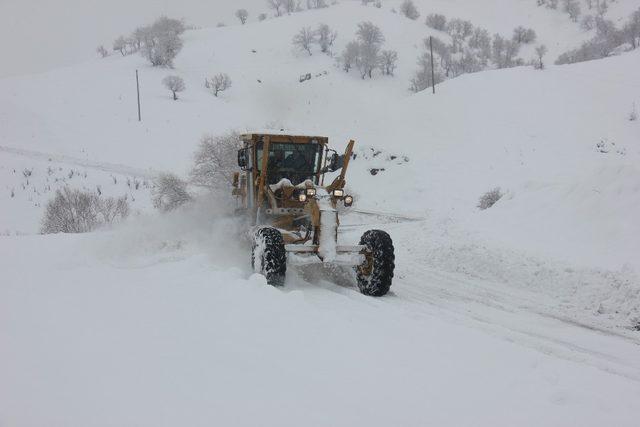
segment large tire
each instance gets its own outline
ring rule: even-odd
[[[380,230],[369,230],[363,234],[360,240],[360,245],[366,246],[364,263],[356,268],[357,282],[359,289],[361,293],[370,296],[382,296],[388,293],[394,276],[395,260],[394,249],[392,240],[387,232]]]
[[[269,285],[276,286],[283,286],[286,272],[286,253],[283,238],[281,234],[277,229],[270,227],[264,227],[256,231],[253,239],[251,263],[255,272],[263,274],[266,278]]]

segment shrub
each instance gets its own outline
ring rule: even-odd
[[[496,187],[483,195],[479,200],[477,207],[482,210],[485,210],[492,207],[496,202],[502,198],[503,194],[500,188]]]
[[[169,212],[193,200],[187,189],[187,183],[174,174],[168,173],[162,173],[155,179],[155,186],[152,193],[152,200],[154,207],[163,212]]]
[[[426,17],[426,25],[434,29],[441,31],[445,31],[447,26],[447,20],[445,16],[441,14],[431,14]]]
[[[246,9],[238,9],[235,13],[235,15],[240,21],[242,25],[244,25],[248,19],[249,13]]]
[[[125,198],[109,198],[103,199],[94,193],[65,187],[61,190],[57,190],[54,198],[47,203],[41,229],[42,234],[61,233],[82,233],[91,231],[104,224],[109,224],[127,217],[129,213],[129,206]]]

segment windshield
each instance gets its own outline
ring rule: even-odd
[[[317,184],[317,173],[320,167],[321,144],[271,143],[269,147],[269,156],[267,182],[270,184],[275,184],[284,178],[289,179],[295,185],[303,182],[308,179]],[[258,170],[261,174],[262,160],[262,143],[257,144],[257,164]]]

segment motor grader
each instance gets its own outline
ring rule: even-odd
[[[288,263],[295,264],[320,263],[355,267],[358,287],[363,294],[374,296],[383,296],[389,291],[394,273],[394,250],[392,240],[386,232],[379,230],[370,230],[363,234],[358,245],[346,246],[338,244],[338,207],[351,207],[355,198],[345,193],[345,177],[354,147],[354,140],[349,142],[343,155],[329,148],[328,137],[257,133],[241,134],[242,147],[238,152],[238,165],[241,170],[233,175],[233,194],[237,197],[238,211],[246,215],[251,228],[250,233],[252,244],[251,264],[254,271],[263,274],[270,285],[283,286]]]

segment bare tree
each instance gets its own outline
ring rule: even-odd
[[[247,10],[245,9],[238,9],[235,13],[235,15],[240,21],[243,26],[246,22],[248,18],[249,14]]]
[[[429,14],[426,18],[426,25],[434,29],[441,31],[445,31],[447,26],[447,20],[445,16],[441,14]]]
[[[483,195],[479,200],[477,207],[481,210],[485,210],[492,207],[496,203],[503,197],[503,193],[499,187],[496,187]]]
[[[198,148],[194,156],[194,165],[191,171],[191,181],[196,185],[203,186],[213,190],[216,189],[228,189],[233,181],[233,175],[237,168],[236,164],[237,160],[237,153],[241,146],[241,142],[240,135],[236,132],[230,132],[226,134],[215,136],[209,135],[205,135],[201,140]]]
[[[412,0],[404,0],[400,6],[400,12],[406,17],[413,20],[417,20],[419,18],[420,14]]]
[[[356,32],[357,39],[364,45],[373,46],[379,46],[383,44],[385,40],[385,38],[380,28],[372,23],[367,21],[368,22],[362,22],[358,24],[358,28]]]
[[[193,200],[187,188],[187,183],[172,173],[161,173],[155,180],[152,195],[153,206],[163,212],[169,212]]]
[[[307,8],[310,9],[315,9],[324,8],[328,7],[326,0],[307,0]]]
[[[381,70],[383,75],[393,75],[394,70],[397,66],[397,62],[398,56],[397,52],[392,50],[384,50],[380,52],[379,59],[379,66]]]
[[[536,66],[537,69],[542,70],[544,69],[544,64],[543,59],[544,57],[548,51],[547,47],[544,45],[540,45],[535,48],[536,55],[538,60]]]
[[[435,71],[435,83],[432,78],[432,65],[430,52],[425,51],[418,59],[418,69],[411,81],[410,90],[413,92],[419,92],[439,83],[443,80],[443,76],[439,70]],[[434,63],[434,69],[436,68]]]
[[[113,43],[113,51],[115,51],[120,52],[122,56],[125,56],[127,53],[126,49],[127,45],[127,41],[125,37],[123,36],[119,36]]]
[[[563,10],[569,15],[570,19],[574,22],[578,22],[578,19],[581,13],[581,8],[580,3],[576,0],[563,0]]]
[[[211,90],[216,98],[219,93],[228,89],[232,86],[232,82],[230,78],[226,73],[220,73],[205,81],[205,86]]]
[[[337,37],[337,32],[332,30],[327,24],[320,24],[316,31],[317,41],[323,53],[329,53],[330,49]]]
[[[284,11],[288,14],[290,14],[300,10],[300,1],[298,0],[281,0]]]
[[[150,61],[153,66],[163,66],[172,67],[174,59],[182,48],[183,44],[180,35],[186,30],[183,21],[162,16],[155,21],[151,26],[143,29],[139,29],[142,40],[141,54]]]
[[[309,27],[304,27],[295,35],[292,41],[294,46],[298,49],[306,51],[310,56],[312,55],[311,46],[316,40],[316,35],[314,31]]]
[[[274,11],[275,15],[279,18],[282,14],[282,10],[284,5],[282,0],[267,0],[267,6]]]
[[[182,78],[178,76],[174,75],[170,75],[165,77],[162,82],[167,89],[172,92],[174,101],[178,99],[177,93],[185,90],[185,84]]]
[[[96,53],[97,53],[103,58],[107,57],[109,54],[106,48],[102,45],[101,45],[96,48]]]
[[[512,40],[520,44],[527,44],[532,43],[536,40],[537,36],[534,30],[530,28],[528,29],[522,26],[519,26],[514,29]]]
[[[355,65],[359,56],[360,46],[356,41],[352,41],[348,43],[338,59],[338,61],[342,67],[345,72],[349,72],[351,68]]]

